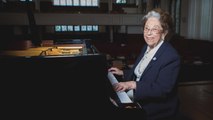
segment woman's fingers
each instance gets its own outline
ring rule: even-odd
[[[124,91],[129,87],[126,86],[124,82],[119,82],[121,83],[116,83],[114,86],[114,90],[118,92],[121,91],[119,92]]]

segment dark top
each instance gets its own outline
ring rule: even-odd
[[[174,48],[167,42],[165,41],[160,47],[154,56],[157,59],[152,59],[145,70],[144,71],[142,76],[141,77],[139,82],[136,82],[136,89],[134,92],[134,101],[140,103],[142,107],[146,112],[148,117],[148,119],[160,119],[160,118],[164,119],[168,117],[173,116],[177,112],[178,106],[177,85],[177,79],[180,67],[180,58],[178,54]],[[142,50],[136,62],[133,67],[129,70],[125,70],[124,73],[124,80],[135,80],[133,79],[137,76],[134,75],[134,70],[135,68],[142,58],[146,50],[147,46],[148,45],[145,45]]]

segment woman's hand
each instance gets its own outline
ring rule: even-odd
[[[130,81],[126,82],[122,82],[116,83],[113,85],[115,91],[118,91],[116,92],[121,91],[119,92],[133,89],[137,88],[136,87],[136,82],[134,81]]]
[[[112,67],[108,69],[108,72],[110,72],[114,74],[122,76],[123,75],[123,71],[115,67]]]

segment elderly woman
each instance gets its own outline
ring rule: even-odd
[[[135,101],[133,102],[138,102],[146,112],[148,120],[156,120],[162,119],[164,120],[173,118],[178,109],[177,83],[177,79],[179,71],[180,65],[180,58],[178,54],[174,48],[164,39],[172,27],[172,18],[168,13],[161,9],[157,8],[149,12],[144,16],[143,21],[143,29],[144,37],[146,44],[143,48],[139,56],[134,65],[131,69],[127,70],[121,70],[115,67],[108,68],[108,71],[114,74],[122,76],[125,80],[114,85],[114,89],[117,91],[127,91],[128,95]]]

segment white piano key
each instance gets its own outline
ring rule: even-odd
[[[129,97],[126,92],[116,92],[117,95],[121,102],[122,103],[133,103],[131,99]],[[108,72],[108,78],[113,86],[115,83],[119,83],[118,82],[114,75],[110,72]]]

